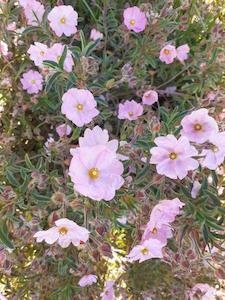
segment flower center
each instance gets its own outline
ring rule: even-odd
[[[100,171],[96,168],[91,168],[88,172],[89,177],[93,180],[95,180],[99,177],[100,173]]]
[[[173,160],[175,160],[177,158],[177,154],[175,152],[171,152],[169,155],[169,158]]]
[[[40,51],[40,55],[43,56],[44,56],[45,52],[44,51]]]
[[[60,23],[63,24],[67,23],[66,22],[66,21],[65,17],[64,17],[60,19]]]
[[[217,151],[218,153],[219,149],[217,146],[213,146],[212,151],[216,153]]]
[[[84,107],[83,104],[77,104],[76,107],[78,111],[82,111]]]
[[[133,26],[135,25],[135,20],[133,19],[131,20],[130,21],[130,25]]]
[[[145,247],[141,249],[141,252],[143,255],[147,255],[149,252],[148,248]]]
[[[35,84],[36,82],[35,78],[34,80],[33,78],[30,82],[32,83],[30,84]]]
[[[157,234],[157,228],[154,227],[152,231],[152,234]]]
[[[199,131],[202,130],[202,125],[198,123],[194,125],[194,129],[195,131]]]
[[[128,114],[131,118],[133,116],[133,112],[128,112]]]
[[[165,55],[169,55],[171,51],[167,49],[164,49],[164,53]]]
[[[58,230],[61,235],[63,235],[67,234],[68,230],[66,227],[60,227],[59,230]]]

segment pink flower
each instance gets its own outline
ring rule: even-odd
[[[190,300],[200,299],[202,300],[211,300],[216,299],[216,289],[212,287],[211,288],[208,284],[204,284],[200,283],[194,286],[190,292],[189,295]],[[196,297],[197,295],[197,299]],[[199,297],[200,295],[200,298]]]
[[[38,42],[35,42],[34,45],[31,45],[27,52],[30,54],[30,59],[35,62],[34,63],[35,65],[40,67],[44,66],[42,65],[43,61],[47,58],[45,58],[48,48],[46,45]]]
[[[3,56],[7,56],[8,52],[8,46],[4,41],[0,41],[0,57],[2,55]]]
[[[142,98],[142,100],[143,104],[147,105],[151,105],[158,101],[158,93],[155,91],[153,90],[149,90],[145,92]]]
[[[142,242],[144,242],[146,240],[152,239],[156,239],[160,241],[163,245],[166,245],[167,243],[167,239],[171,238],[173,236],[172,232],[172,228],[168,225],[163,225],[159,228],[155,227],[152,229],[149,228],[148,223],[147,226],[143,234],[142,238]]]
[[[97,282],[97,276],[92,274],[88,274],[90,275],[85,275],[79,280],[78,284],[82,287],[83,287],[87,286],[92,285],[92,284]]]
[[[98,126],[95,126],[92,130],[88,128],[86,129],[84,133],[84,137],[80,137],[79,140],[79,146],[82,147],[92,147],[98,145],[103,145],[105,146],[112,151],[116,152],[118,148],[118,140],[114,139],[114,140],[109,141],[109,135],[107,130],[105,128],[104,130]]]
[[[71,161],[69,170],[69,174],[74,184],[74,189],[81,194],[92,199],[97,201],[104,200],[108,201],[113,199],[116,191],[123,185],[124,181],[121,176],[123,172],[123,166],[121,162],[117,160],[116,153],[110,150],[104,146],[96,146],[94,147],[82,147],[77,149]]]
[[[0,293],[0,300],[7,300],[7,298]]]
[[[114,281],[106,281],[104,287],[104,291],[100,294],[101,298],[101,300],[113,300],[117,299],[115,297],[113,286],[114,285]]]
[[[24,13],[26,17],[28,25],[30,25],[37,26],[39,22],[40,24],[42,21],[42,20],[45,10],[43,5],[39,2],[35,0],[20,0],[19,2],[20,4],[23,8],[24,9]]]
[[[86,124],[90,123],[94,117],[96,117],[99,113],[99,112],[96,108],[97,104],[92,93],[90,91],[82,89],[71,88],[63,95],[62,100],[63,102],[61,108],[61,112],[66,115],[67,118],[73,122],[76,126],[81,127]]]
[[[52,47],[48,49],[45,58],[45,60],[48,60],[53,61],[57,63],[59,62],[63,52],[65,46],[60,43],[55,43]],[[64,70],[68,72],[71,72],[74,64],[72,57],[71,51],[69,50],[67,50],[67,54],[64,63]]]
[[[152,231],[151,232],[156,234],[158,230],[164,226],[165,225],[167,226],[174,221],[177,215],[181,214],[181,209],[185,204],[182,202],[177,198],[176,198],[172,200],[163,200],[158,203],[153,209],[150,216],[150,219],[147,225],[148,231]]]
[[[210,168],[208,169],[214,170],[221,164],[223,163],[225,156],[225,132],[219,132],[209,137],[209,144],[208,149],[204,149],[201,154],[201,156],[205,156],[201,162],[202,166],[205,167]]]
[[[57,134],[61,137],[70,135],[72,131],[71,127],[69,125],[65,124],[62,124],[58,126],[57,125],[56,130]]]
[[[15,31],[16,29],[16,22],[12,22],[7,25],[7,30],[11,31]]]
[[[119,104],[119,111],[118,118],[120,119],[137,120],[139,116],[141,116],[143,113],[143,109],[142,105],[138,103],[133,100],[129,101],[128,100],[123,104]]]
[[[92,147],[98,145],[102,145],[106,146],[109,150],[116,152],[118,148],[118,140],[114,139],[114,140],[109,141],[109,135],[107,130],[106,129],[102,130],[99,126],[95,126],[92,130],[88,128],[86,129],[84,133],[84,137],[80,137],[79,140],[79,146],[82,147]],[[129,159],[128,157],[121,154],[117,153],[117,158],[122,161]],[[76,149],[71,149],[70,152],[73,156],[75,152],[76,154]]]
[[[48,16],[48,21],[50,22],[50,26],[57,36],[60,37],[64,34],[63,33],[67,36],[71,36],[71,35],[76,33],[77,31],[77,25],[78,15],[71,5],[60,5],[62,6],[57,6],[53,8],[50,12]]]
[[[103,34],[95,29],[94,27],[91,31],[90,38],[91,40],[96,41],[97,39],[101,39],[99,40],[103,39]]]
[[[40,91],[41,91],[43,87],[42,88],[43,79],[42,75],[39,72],[31,70],[23,74],[22,78],[20,80],[23,86],[23,89],[27,91],[27,93],[32,94],[36,94]]]
[[[147,240],[146,240],[141,244],[134,247],[127,256],[128,261],[132,262],[135,261],[139,260],[140,263],[146,260],[153,258],[163,258],[162,249],[165,245],[166,244],[162,244],[159,240],[155,239],[149,239]]]
[[[213,118],[208,115],[208,110],[204,108],[201,108],[184,117],[181,122],[182,127],[181,134],[189,139],[189,141],[195,142],[198,143],[203,143],[207,141],[211,135],[212,135],[218,132],[218,127],[216,122]]]
[[[75,246],[79,246],[84,243],[86,243],[89,238],[89,231],[85,228],[78,225],[74,222],[66,218],[63,218],[56,221],[55,222],[55,226],[45,231],[38,231],[34,236],[37,240],[38,244],[44,240],[47,244],[52,244],[56,242],[63,248],[67,248],[71,243]]]
[[[198,195],[201,188],[201,183],[200,185],[199,181],[195,180],[193,183],[192,189],[191,192],[191,197],[195,199]]]
[[[166,176],[173,179],[178,179],[176,178],[183,179],[187,175],[189,170],[194,170],[199,166],[198,162],[191,156],[196,156],[198,153],[196,149],[191,145],[186,137],[181,137],[177,140],[175,136],[171,135],[159,137],[154,140],[157,146],[150,149],[150,153],[152,154],[150,161],[151,164],[156,164],[156,167],[158,174]]]
[[[51,148],[55,145],[55,141],[52,137],[48,137],[47,141],[44,143],[46,150],[46,151],[49,155],[50,153]]]
[[[188,59],[188,54],[190,50],[189,46],[186,44],[180,46],[176,49],[177,53],[177,58],[180,62],[184,62],[183,61]]]
[[[139,7],[135,6],[134,7],[130,7],[125,9],[123,15],[124,19],[124,23],[128,29],[138,33],[144,31],[147,24],[147,19],[145,13],[141,11]]]
[[[173,62],[177,55],[177,52],[175,47],[171,45],[167,45],[161,49],[160,53],[160,57],[159,58],[161,61],[167,63],[165,64],[169,64],[173,63]]]

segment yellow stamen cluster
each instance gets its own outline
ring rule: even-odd
[[[147,255],[149,252],[148,248],[144,247],[146,248],[142,248],[141,251],[141,252],[143,255]]]
[[[199,131],[202,130],[202,125],[198,123],[194,125],[194,129],[195,131]]]
[[[77,110],[82,111],[84,107],[83,104],[77,104],[76,106]]]
[[[171,51],[167,49],[163,49],[165,50],[163,51],[165,55],[169,55],[171,52]]]
[[[67,234],[68,230],[66,227],[60,227],[59,230],[58,230],[61,235],[63,235]]]
[[[171,152],[169,155],[169,157],[171,160],[175,160],[177,158],[177,154],[175,152]]]
[[[66,22],[66,21],[65,17],[64,17],[60,19],[60,23],[63,24],[67,23]]]
[[[133,26],[135,25],[135,20],[133,19],[131,20],[130,21],[130,25]]]
[[[95,180],[99,177],[100,173],[100,171],[96,168],[91,168],[88,172],[89,177],[93,180]]]

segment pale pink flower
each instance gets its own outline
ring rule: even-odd
[[[143,109],[142,105],[138,103],[133,100],[130,101],[126,100],[124,104],[119,104],[119,108],[118,117],[120,119],[137,120],[139,116],[141,116],[143,113]]]
[[[189,46],[187,45],[189,44],[185,44],[180,46],[176,49],[177,53],[177,59],[181,62],[182,62],[188,59],[188,54],[190,50]]]
[[[60,124],[62,125],[58,125],[56,128],[56,131],[59,136],[62,137],[70,135],[72,131],[72,129],[69,125],[65,124]]]
[[[149,90],[145,92],[142,98],[142,100],[143,104],[147,105],[151,105],[158,101],[158,93],[155,91],[153,90]]]
[[[125,9],[123,13],[124,21],[124,23],[128,29],[138,33],[144,31],[147,24],[147,19],[145,13],[141,11],[139,7],[135,6],[134,7],[130,7]]]
[[[204,108],[201,108],[184,117],[181,122],[182,127],[181,134],[189,139],[189,141],[195,142],[198,143],[203,143],[207,141],[211,135],[216,134],[218,131],[218,127],[216,122],[213,118],[208,115],[208,110]]]
[[[117,299],[115,297],[114,288],[113,290],[114,281],[113,281],[109,280],[111,281],[106,281],[104,287],[104,291],[100,294],[101,298],[101,300],[113,300]]]
[[[153,258],[163,258],[162,248],[166,245],[160,241],[156,239],[149,239],[147,240],[146,240],[141,244],[134,247],[127,256],[128,261],[132,262],[135,261],[139,260],[140,263],[146,260]]]
[[[79,146],[82,147],[91,147],[99,145],[103,145],[105,146],[112,151],[116,152],[118,148],[118,140],[114,139],[114,140],[109,141],[109,135],[107,130],[105,129],[100,128],[99,126],[95,126],[92,130],[88,128],[86,129],[84,133],[84,137],[80,137],[79,140]]]
[[[72,158],[69,170],[69,174],[74,184],[74,189],[81,194],[92,199],[97,201],[104,200],[108,201],[113,199],[116,191],[123,185],[124,181],[121,176],[123,172],[123,166],[121,162],[116,158],[116,153],[110,150],[104,146],[96,146],[94,147],[82,147],[77,149]]]
[[[48,49],[45,56],[45,60],[48,60],[53,61],[57,63],[59,63],[61,57],[65,46],[63,44],[59,43],[55,43],[53,46]],[[68,48],[67,50],[67,54],[64,62],[64,66],[63,67],[66,72],[71,72],[74,64],[71,51]]]
[[[61,57],[65,46],[63,44],[59,43],[55,43],[53,46],[48,49],[45,56],[45,60],[48,60],[53,61],[57,63],[59,63]],[[74,64],[71,51],[68,48],[67,50],[67,54],[64,62],[64,66],[63,67],[66,72],[71,72]]]
[[[90,39],[94,41],[96,41],[97,39],[101,39],[99,40],[103,39],[103,34],[95,29],[94,27],[91,31],[90,35]]]
[[[45,10],[43,5],[39,2],[35,0],[20,0],[19,2],[22,7],[23,7],[25,16],[26,16],[28,26],[29,25],[37,26],[39,22],[40,24],[42,21],[42,20]]]
[[[98,145],[103,145],[105,146],[112,151],[116,152],[118,149],[118,140],[114,139],[114,140],[109,141],[109,135],[107,130],[105,128],[104,130],[98,126],[95,126],[92,130],[88,128],[86,129],[84,133],[84,137],[80,137],[79,140],[79,146],[82,147],[92,147]],[[117,158],[122,161],[129,159],[128,157],[121,154],[117,153]],[[71,149],[70,152],[73,156],[76,151],[76,149]]]
[[[35,62],[34,63],[35,65],[41,67],[43,66],[43,61],[47,58],[45,58],[48,48],[45,44],[37,42],[35,42],[33,46],[32,44],[27,51],[30,56],[30,59]]]
[[[27,93],[32,94],[36,94],[40,91],[41,91],[43,87],[42,85],[43,81],[43,77],[42,76],[39,72],[31,70],[27,71],[29,72],[23,73],[23,74],[22,78],[20,80],[23,86],[23,89],[27,91]]]
[[[38,231],[38,232],[34,234],[34,236],[37,240],[38,243],[44,241],[48,244],[52,244],[56,242],[63,248],[64,248],[68,247],[71,243],[75,246],[79,246],[85,243],[86,243],[89,238],[89,231],[85,228],[80,226],[74,222],[66,218],[63,218],[56,221],[55,222],[55,226],[45,231]]]
[[[71,5],[62,5],[58,6],[55,6],[50,12],[48,16],[48,21],[50,22],[50,26],[57,36],[60,37],[64,34],[67,36],[71,36],[71,35],[76,33],[77,31],[77,25],[78,15]]]
[[[92,285],[92,284],[97,282],[97,276],[92,274],[88,274],[90,275],[85,275],[80,279],[78,283],[79,285],[79,286],[83,287],[87,286]]]
[[[225,156],[225,132],[219,132],[209,137],[209,144],[208,149],[204,149],[201,153],[201,156],[205,156],[201,161],[201,165],[204,167],[206,167],[212,170],[215,170],[219,165],[223,163]]]
[[[164,175],[170,178],[175,179],[180,178],[178,179],[183,179],[187,175],[189,170],[195,170],[199,166],[198,162],[191,157],[198,155],[197,150],[191,145],[186,137],[181,137],[177,140],[175,136],[171,135],[164,136],[158,137],[154,140],[157,146],[150,149],[150,153],[152,154],[150,161],[151,164],[156,164],[157,174]]]
[[[216,289],[212,287],[211,288],[208,284],[198,283],[200,284],[196,284],[191,290],[189,294],[189,299],[192,300],[198,299],[205,300],[215,300],[216,298]],[[195,297],[197,296],[198,298]]]
[[[210,102],[215,100],[217,95],[217,93],[212,91],[208,93],[207,96],[207,100],[211,101]]]
[[[99,111],[96,109],[97,103],[95,100],[93,95],[90,91],[82,89],[71,88],[63,95],[62,100],[63,102],[61,108],[61,112],[66,115],[67,118],[73,122],[76,126],[81,127],[86,124],[90,123],[93,119],[95,117],[99,114]]]
[[[160,241],[163,245],[166,245],[167,243],[167,239],[172,238],[173,234],[172,233],[172,229],[169,225],[165,225],[163,224],[160,228],[154,227],[153,229],[148,226],[148,223],[142,237],[142,242],[144,242],[146,240],[152,239],[156,239]],[[151,225],[150,222],[149,224]]]
[[[191,192],[191,197],[195,199],[198,195],[201,188],[201,183],[200,185],[199,181],[195,180],[193,183],[192,189]]]
[[[176,48],[172,45],[167,45],[161,49],[159,58],[161,61],[167,63],[165,64],[169,64],[173,63],[174,59],[176,58],[177,54]]]
[[[47,141],[44,143],[46,150],[46,151],[49,155],[52,147],[53,146],[55,145],[55,141],[52,137],[48,137]]]
[[[8,24],[6,28],[7,28],[7,30],[11,31],[15,31],[16,29],[16,22],[12,22]]]
[[[117,221],[121,224],[125,225],[127,222],[127,216],[123,215],[125,216],[122,216],[118,218],[117,217]]]
[[[0,293],[0,300],[7,300],[7,298]]]
[[[8,46],[4,41],[0,41],[0,57],[2,55],[3,56],[7,56],[8,52]]]
[[[151,213],[149,222],[147,224],[148,231],[150,231],[156,234],[158,230],[165,225],[167,226],[175,220],[176,216],[181,214],[181,209],[185,204],[182,202],[177,198],[170,200],[164,200],[160,201],[157,205],[155,205]]]

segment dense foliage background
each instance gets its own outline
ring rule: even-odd
[[[181,180],[175,180],[157,174],[154,165],[149,165],[149,149],[154,146],[154,138],[160,135],[173,134],[178,137],[181,119],[191,110],[206,107],[217,121],[221,131],[225,131],[224,68],[225,64],[224,49],[224,1],[180,0],[168,1],[113,1],[107,0],[41,1],[45,8],[45,12],[42,23],[37,26],[27,25],[23,10],[17,1],[0,1],[1,39],[8,45],[8,56],[0,55],[1,152],[0,191],[0,260],[2,292],[9,299],[99,299],[106,280],[115,280],[114,288],[117,299],[187,299],[188,292],[196,283],[206,283],[218,289],[218,293],[222,293],[224,273],[224,227],[225,197],[224,186],[225,181],[224,164],[214,171],[202,167]],[[123,162],[125,170],[123,176],[125,183],[112,201],[94,201],[75,192],[68,171],[71,157],[70,149],[76,146],[85,129],[95,125],[108,129],[111,139],[128,142],[120,145],[120,153],[129,156],[129,160]],[[160,200],[177,198],[185,203],[184,212],[173,224],[174,236],[169,240],[164,260],[153,259],[140,263],[128,263],[124,257],[140,240],[143,227],[148,221],[151,210]],[[22,87],[20,79],[25,71],[38,69],[29,58],[27,51],[34,40],[49,45],[60,42],[68,46],[73,55],[74,67],[70,73],[63,70],[63,60],[57,64],[46,63],[44,69],[39,69],[45,79],[44,90],[36,95],[29,95]],[[33,236],[38,230],[50,228],[58,218],[66,217],[87,228],[91,233],[89,243],[81,250],[71,246],[65,250],[58,245],[37,244]],[[101,113],[90,123],[80,128],[68,120],[60,111],[62,96],[70,87],[85,88],[92,91]],[[57,37],[48,25],[47,16],[50,9],[59,4],[72,5],[78,14],[78,32],[71,37]],[[151,88],[159,93],[159,102],[145,108],[145,113],[136,121],[121,120],[117,118],[119,103],[133,99],[139,102],[144,92]],[[138,5],[147,14],[148,25],[143,33],[130,32],[123,23],[123,12],[126,7]],[[159,61],[159,53],[168,41],[177,46],[187,43],[190,48],[189,59],[183,63],[177,61],[168,65]],[[80,277],[88,272],[98,275],[98,284],[83,288],[78,285]],[[71,136],[58,138],[55,128],[62,123],[68,123],[73,130]],[[192,184],[197,179],[202,185],[197,199],[191,197]],[[102,40],[90,41],[91,28],[99,30],[104,36]],[[54,139],[46,151],[45,142],[50,136]],[[9,30],[7,25],[15,21],[15,29]],[[147,157],[147,162],[142,162],[141,157]],[[126,218],[127,222],[121,222],[121,217]]]

